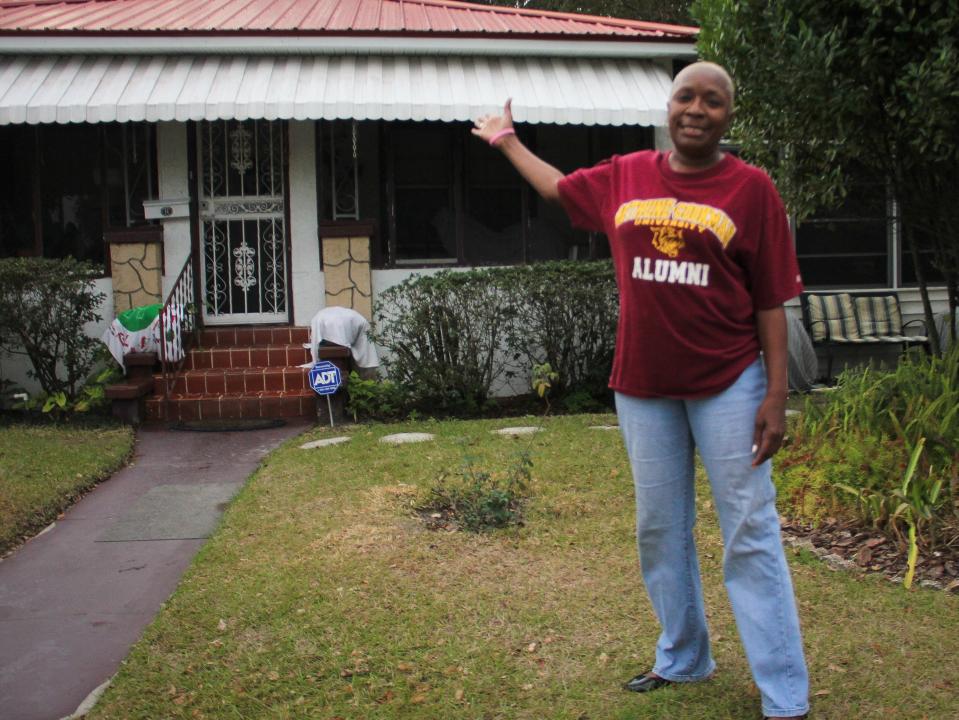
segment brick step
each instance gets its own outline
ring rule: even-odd
[[[172,392],[179,394],[204,394],[216,396],[223,394],[254,394],[264,392],[298,391],[310,389],[308,374],[309,368],[286,366],[270,366],[268,367],[242,367],[190,370],[183,371],[177,375]],[[162,395],[162,374],[155,374],[154,379],[153,394]]]
[[[309,350],[299,345],[286,344],[286,345],[228,346],[208,348],[195,348],[190,350],[184,363],[183,370],[199,370],[218,369],[284,367],[302,365],[310,360]]]
[[[290,345],[299,346],[309,341],[309,328],[305,327],[285,326],[238,326],[236,327],[220,327],[203,329],[200,333],[199,340],[199,346],[204,349],[229,347],[269,346]]]
[[[188,421],[216,419],[267,418],[316,418],[316,395],[311,389],[296,391],[266,391],[258,393],[225,393],[218,395],[173,393],[165,407],[162,397],[151,397],[146,400],[146,421]],[[164,413],[164,407],[168,408],[168,413]]]

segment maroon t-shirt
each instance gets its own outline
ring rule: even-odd
[[[727,153],[717,165],[695,174],[673,172],[663,152],[643,151],[611,159],[564,177],[558,185],[562,202],[575,227],[605,233],[609,239],[621,298],[616,349],[610,382],[612,390],[639,397],[697,398],[724,391],[757,358],[760,348],[754,311],[775,308],[801,292],[802,284],[785,210],[773,183],[764,172]]]

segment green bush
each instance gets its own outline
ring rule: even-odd
[[[388,380],[363,379],[354,371],[349,374],[347,410],[353,415],[354,421],[365,420],[394,420],[405,416],[409,400],[405,388]]]
[[[102,320],[97,312],[105,296],[94,291],[93,280],[98,273],[92,265],[69,258],[56,260],[40,258],[0,258],[0,348],[12,353],[26,355],[32,364],[29,374],[36,379],[47,396],[75,398],[94,363],[99,341],[84,334],[84,325]]]
[[[502,275],[492,270],[475,270],[466,272],[445,271],[436,274],[411,277],[383,293],[375,307],[374,340],[390,352],[383,362],[392,380],[406,387],[415,406],[426,411],[456,414],[474,414],[486,405],[495,382],[510,379],[516,372],[503,355],[504,341],[515,312],[502,285]]]
[[[588,400],[605,397],[614,352],[618,311],[618,295],[612,263],[608,261],[596,262],[557,261],[502,269],[516,310],[507,340],[510,352],[518,353],[525,368],[547,363],[559,376],[552,389],[554,397],[562,399],[572,393],[578,396],[563,405],[596,409]]]
[[[476,467],[474,457],[464,457],[463,469],[457,474],[443,474],[427,490],[417,509],[422,512],[440,516],[444,519],[454,521],[459,528],[471,532],[483,532],[498,528],[521,525],[523,521],[523,509],[529,498],[532,462],[527,452],[519,454],[513,464],[504,472],[495,473]]]
[[[801,497],[813,491],[824,502],[834,502],[848,513],[884,529],[898,539],[907,531],[928,547],[959,542],[959,347],[942,356],[928,356],[920,352],[908,354],[893,371],[881,371],[871,367],[847,371],[839,377],[837,388],[822,401],[810,400],[794,430],[794,439],[781,460],[778,484],[787,499],[793,502],[793,510],[813,517],[818,513]],[[823,492],[824,480],[829,484],[830,492]]]
[[[550,394],[561,401],[563,407],[595,407],[598,398],[605,398],[615,342],[618,301],[612,265],[608,262],[583,263],[566,261],[458,272],[450,271],[410,278],[381,294],[374,311],[374,340],[389,352],[384,362],[391,379],[408,390],[412,406],[428,412],[470,414],[485,409],[495,385],[529,373],[531,368],[548,364],[557,375]]]

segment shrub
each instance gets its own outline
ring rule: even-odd
[[[593,262],[557,261],[503,269],[516,311],[507,341],[510,350],[519,354],[526,367],[548,364],[559,377],[553,385],[553,396],[560,398],[575,392],[580,396],[573,404],[579,406],[584,405],[583,392],[593,399],[605,396],[614,353],[618,310],[618,294],[612,265],[610,261]]]
[[[495,473],[476,467],[474,458],[467,456],[464,460],[463,467],[458,474],[443,474],[427,489],[425,497],[417,509],[453,521],[462,529],[472,532],[481,532],[522,524],[524,506],[529,497],[532,463],[528,452],[519,454],[514,462],[505,472]]]
[[[560,399],[565,407],[596,408],[596,399],[605,397],[615,343],[618,300],[612,265],[608,262],[583,263],[566,261],[458,272],[446,271],[433,275],[412,277],[385,292],[376,304],[374,340],[389,351],[384,363],[392,380],[409,389],[411,402],[422,410],[472,414],[484,408],[497,382],[507,381],[538,366],[548,365],[556,375],[549,396]]]
[[[388,380],[363,379],[354,371],[350,373],[347,389],[348,396],[347,409],[353,416],[355,422],[362,418],[372,420],[393,420],[404,416],[409,403],[408,394],[403,387]]]
[[[893,371],[879,371],[871,367],[849,370],[841,375],[836,389],[821,403],[810,401],[795,428],[795,441],[784,453],[779,484],[792,499],[820,484],[801,479],[801,465],[824,465],[834,500],[864,521],[885,529],[896,538],[903,538],[905,530],[930,548],[959,541],[959,347],[940,357],[914,353],[904,358]]]
[[[27,355],[32,365],[29,375],[35,378],[48,396],[63,394],[70,399],[76,397],[82,382],[92,368],[99,341],[84,335],[84,325],[102,320],[97,312],[105,296],[94,291],[93,280],[97,273],[92,265],[69,258],[58,260],[39,258],[0,258],[0,347],[12,353]]]
[[[477,412],[485,405],[495,381],[510,379],[516,372],[506,361],[504,341],[515,312],[500,282],[501,276],[492,270],[477,270],[466,272],[446,272],[409,278],[384,292],[375,307],[374,341],[390,351],[384,362],[391,379],[409,389],[412,402],[421,409],[459,414]]]

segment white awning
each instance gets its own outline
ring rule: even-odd
[[[514,118],[521,122],[557,124],[613,125],[663,125],[671,78],[664,69],[650,60],[593,58],[402,56],[277,56],[21,55],[0,57],[0,124],[78,123],[236,119],[354,119],[467,121],[501,107],[506,97],[512,97]]]

